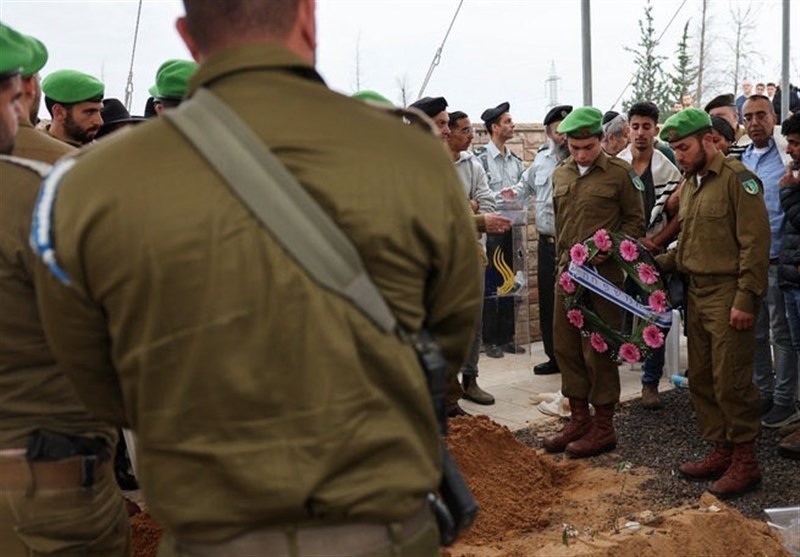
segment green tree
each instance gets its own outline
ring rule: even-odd
[[[623,107],[626,111],[635,102],[649,101],[654,103],[658,106],[662,116],[662,120],[670,114],[671,104],[671,86],[661,64],[667,58],[656,53],[659,44],[653,24],[652,3],[648,0],[644,13],[644,19],[639,19],[640,39],[636,49],[626,47],[625,49],[634,54],[634,63],[637,69],[632,84],[632,95],[623,103]]]
[[[692,58],[689,52],[689,21],[687,20],[680,40],[677,47],[674,66],[669,78],[670,82],[670,94],[672,102],[681,102],[683,95],[692,93],[697,77],[697,67],[692,64]]]

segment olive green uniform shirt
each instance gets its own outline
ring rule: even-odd
[[[677,270],[691,276],[728,276],[738,281],[738,290],[733,303],[734,308],[752,314],[756,313],[756,302],[766,294],[769,259],[770,229],[761,183],[742,163],[717,153],[711,162],[708,174],[698,182],[697,175],[688,176],[681,190],[679,213],[681,229],[677,248],[659,257],[658,262],[666,272]],[[749,188],[752,193],[747,192],[744,182],[753,181]]]
[[[107,139],[81,155],[59,185],[52,218],[56,259],[73,283],[65,287],[52,276],[41,300],[46,327],[57,355],[87,403],[99,415],[138,432],[139,475],[150,511],[178,540],[218,541],[252,529],[288,524],[398,520],[412,515],[438,483],[440,475],[439,439],[426,382],[412,347],[381,331],[350,302],[318,286],[255,219],[177,130],[163,118]],[[474,227],[466,209],[461,183],[440,141],[364,103],[329,91],[310,68],[282,46],[249,45],[219,52],[208,59],[193,78],[190,93],[206,85],[242,117],[354,242],[371,276],[402,325],[412,331],[426,322],[444,351],[449,373],[456,373],[470,346],[479,314],[480,274]]]
[[[45,132],[34,128],[27,119],[21,118],[19,124],[19,128],[12,154],[18,157],[44,162],[49,164],[53,164],[66,155],[75,154],[76,148],[62,141],[57,139]]]
[[[41,428],[68,434],[103,438],[112,446],[117,437],[113,429],[89,416],[66,377],[57,366],[45,338],[36,301],[34,270],[37,262],[28,242],[31,224],[31,216],[42,178],[40,172],[0,158],[0,449],[27,447],[28,433]],[[21,161],[32,166],[36,167],[35,161]],[[40,163],[43,170],[48,166]]]

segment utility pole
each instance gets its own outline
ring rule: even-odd
[[[789,76],[790,70],[790,58],[789,54],[790,50],[790,27],[789,23],[790,19],[790,0],[783,0],[783,23],[782,28],[783,32],[782,65],[781,90],[781,105],[780,109],[781,113],[781,122],[787,118],[789,110],[791,93]]]
[[[590,11],[590,0],[581,0],[582,41],[582,61],[583,93],[583,102],[584,106],[592,106],[592,74],[591,51],[591,34]]]

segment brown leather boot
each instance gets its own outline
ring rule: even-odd
[[[733,450],[732,463],[723,476],[709,487],[709,491],[720,499],[727,499],[739,496],[757,487],[762,482],[755,451],[755,442],[735,444]]]
[[[692,481],[702,481],[712,479],[717,479],[722,476],[731,465],[733,451],[732,448],[723,443],[717,443],[713,451],[703,461],[688,462],[681,465],[678,470],[680,475],[685,479]]]
[[[595,406],[595,413],[590,430],[582,437],[570,443],[566,446],[565,451],[571,456],[575,458],[583,458],[597,455],[612,450],[616,447],[616,439],[613,422],[615,407],[614,403],[609,405]]]
[[[562,452],[569,443],[580,438],[589,431],[591,424],[588,401],[586,400],[569,398],[569,403],[571,414],[570,420],[559,432],[543,441],[543,445],[546,451],[553,453]]]

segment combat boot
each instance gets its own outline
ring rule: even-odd
[[[657,384],[646,384],[642,386],[641,397],[642,406],[646,409],[659,409],[663,407],[659,397],[658,386]]]
[[[480,388],[477,383],[477,376],[464,374],[463,377],[463,389],[464,391],[463,398],[482,405],[492,405],[496,402],[494,396]]]
[[[756,488],[762,482],[755,451],[755,442],[735,444],[731,465],[720,479],[711,484],[709,491],[720,499],[727,499],[739,496]]]
[[[800,460],[800,428],[799,428],[781,440],[778,446],[778,453],[783,457],[795,460]]]
[[[575,458],[583,458],[598,455],[613,450],[616,446],[616,437],[613,423],[613,419],[615,408],[615,404],[602,405],[595,406],[595,413],[590,430],[581,438],[568,444],[565,449],[568,454]]]
[[[546,451],[553,453],[562,452],[568,444],[580,438],[588,432],[591,426],[588,401],[584,399],[578,399],[570,398],[569,403],[571,414],[570,420],[559,432],[543,441],[543,445]]]
[[[729,446],[723,443],[716,443],[714,450],[702,461],[688,462],[681,465],[678,470],[680,475],[684,478],[691,481],[702,481],[712,479],[718,479],[727,471],[731,464],[733,451]]]

